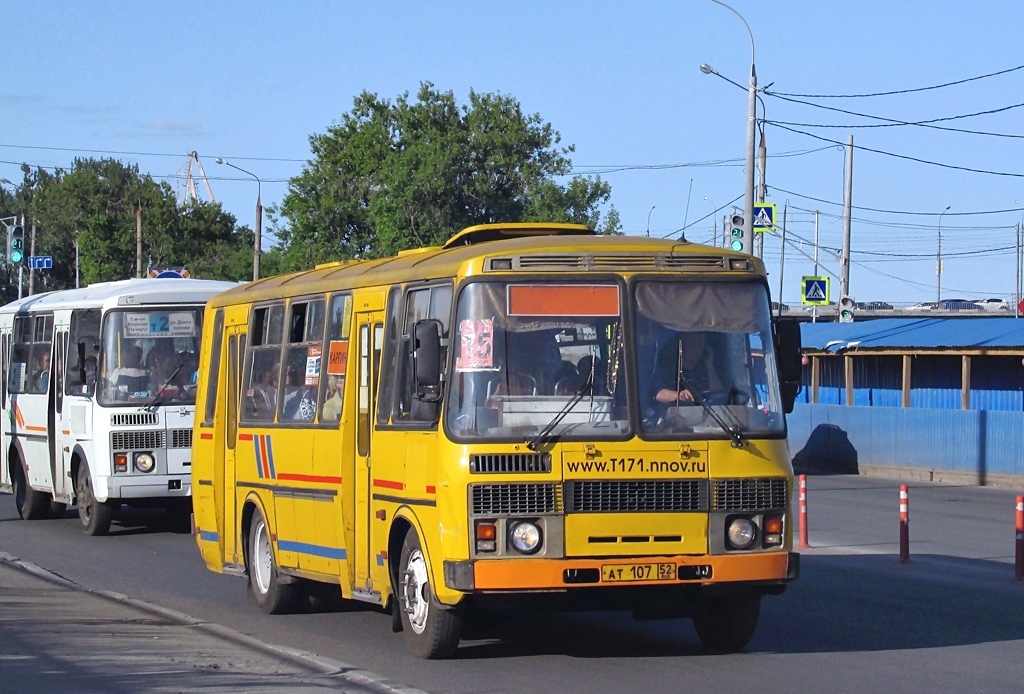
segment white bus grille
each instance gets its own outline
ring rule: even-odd
[[[158,424],[158,414],[154,412],[122,413],[111,415],[111,427],[135,426],[146,425],[150,426]]]
[[[111,444],[112,450],[118,451],[133,450],[151,450],[165,447],[165,431],[133,431],[111,432]]]

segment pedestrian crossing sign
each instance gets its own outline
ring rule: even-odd
[[[752,230],[756,233],[772,232],[775,230],[776,208],[775,203],[762,202],[753,204],[753,217]]]
[[[830,278],[827,276],[804,276],[802,279],[802,305],[828,305],[830,302]]]

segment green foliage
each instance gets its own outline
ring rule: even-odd
[[[32,289],[33,293],[75,287],[75,247],[78,243],[80,285],[136,277],[136,256],[139,216],[141,209],[142,271],[149,266],[188,266],[194,278],[251,280],[253,232],[245,227],[236,228],[236,219],[215,203],[193,203],[180,208],[169,185],[140,174],[137,165],[127,165],[112,159],[76,159],[69,171],[59,169],[52,173],[23,167],[24,178],[13,195],[5,191],[0,200],[0,216],[25,215],[27,234],[35,221],[34,255],[52,255],[53,268],[33,272]],[[8,301],[17,298],[17,269],[5,264],[0,270],[0,288]],[[22,294],[29,294],[28,268]]]
[[[310,137],[313,157],[301,174],[294,178],[278,212],[290,223],[275,230],[282,243],[282,270],[301,269],[336,259],[389,256],[408,248],[440,244],[466,226],[497,221],[549,221],[585,223],[614,234],[621,228],[613,208],[602,226],[599,207],[610,198],[610,185],[597,178],[574,176],[563,186],[556,179],[570,175],[572,147],[558,148],[561,136],[536,114],[525,116],[518,101],[509,95],[469,93],[469,104],[459,105],[452,92],[439,92],[429,83],[423,83],[414,103],[406,92],[392,103],[366,91],[355,99],[353,109],[323,133]]]

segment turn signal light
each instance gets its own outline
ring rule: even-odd
[[[764,541],[763,543],[765,547],[781,545],[783,540],[783,518],[780,516],[769,516],[764,518],[763,524],[764,528]]]
[[[476,550],[479,552],[494,552],[496,548],[496,539],[497,533],[495,523],[487,521],[482,522],[478,521],[475,528],[476,542]]]

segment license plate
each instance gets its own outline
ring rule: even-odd
[[[602,582],[667,581],[675,581],[677,576],[675,563],[650,563],[648,564],[616,564],[602,565]]]

